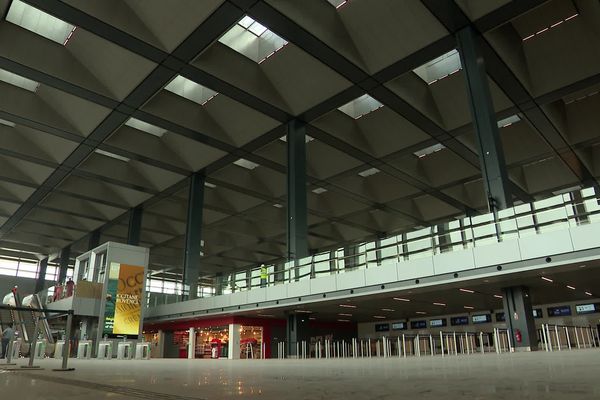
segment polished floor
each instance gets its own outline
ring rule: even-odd
[[[289,400],[304,399],[390,399],[407,398],[430,399],[541,399],[580,400],[600,398],[600,350],[580,350],[549,353],[494,354],[447,357],[428,357],[401,359],[281,360],[161,360],[139,361],[71,360],[69,364],[77,369],[71,372],[54,372],[50,369],[60,366],[58,360],[47,359],[36,363],[45,369],[26,371],[0,371],[0,398],[25,400],[36,399],[173,399],[206,399],[245,398]],[[19,360],[18,365],[26,365],[25,360]]]

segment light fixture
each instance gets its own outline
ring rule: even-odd
[[[426,312],[422,311],[416,311],[416,314],[424,315],[427,314]]]
[[[428,62],[413,70],[413,72],[429,85],[433,84],[456,73],[462,68],[460,58],[458,51],[454,49]]]
[[[500,128],[504,128],[509,126],[517,122],[521,121],[521,119],[519,115],[515,114],[513,115],[508,117],[497,121],[497,127]]]
[[[473,290],[461,288],[458,290],[465,293],[469,293],[471,294],[476,293]]]
[[[305,313],[309,314],[313,312],[308,310],[303,310],[299,309],[294,311],[297,313]]]
[[[342,316],[351,317],[352,315],[353,314],[345,313],[340,313],[337,315]]]
[[[474,309],[474,307],[470,306],[464,306],[465,309],[469,309],[470,310]]]
[[[342,112],[350,117],[354,119],[358,119],[384,106],[383,104],[369,95],[365,94],[353,100],[338,108],[338,110]]]
[[[589,296],[593,296],[594,295],[590,292],[586,291],[585,294]]]
[[[216,185],[208,182],[206,182],[204,183],[205,187],[212,188],[210,189],[216,188]]]
[[[252,170],[259,166],[259,164],[253,162],[242,158],[241,158],[232,163],[238,166],[242,167],[249,170]]]
[[[125,125],[152,135],[161,138],[167,130],[148,123],[132,117],[127,120]]]
[[[350,322],[350,320],[346,319],[337,319],[338,322]]]
[[[443,144],[439,143],[433,145],[417,151],[413,153],[413,154],[419,158],[423,158],[429,155],[439,151],[446,148]]]
[[[380,172],[380,170],[376,168],[373,167],[363,171],[359,172],[358,175],[364,178],[374,175]]]
[[[15,127],[16,125],[16,124],[10,121],[4,120],[5,119],[0,119],[0,124],[5,125],[11,127]]]
[[[260,64],[261,63],[283,48],[288,42],[249,16],[244,16],[240,21],[219,38],[219,42],[239,53]]]
[[[548,282],[552,283],[555,282],[551,279],[546,277],[541,276],[543,277],[540,278]]]
[[[551,29],[557,28],[559,26],[565,22],[566,22],[578,16],[580,14],[576,13],[564,19],[558,21],[534,33],[527,36],[522,39],[523,42],[533,38],[544,33],[545,33]]]
[[[347,308],[357,308],[357,306],[349,304],[341,304],[338,306],[342,307]]]
[[[567,288],[572,290],[576,290],[576,288],[572,286],[568,285],[566,285]]]
[[[378,319],[384,319],[388,317],[384,316],[375,315],[375,316],[372,317]]]
[[[279,204],[280,203],[277,203],[273,204],[274,207],[279,209],[283,208],[283,205]]]
[[[326,190],[328,189],[326,189],[322,187],[319,187],[312,190],[312,192],[316,194],[321,194],[328,191]]]
[[[410,300],[405,298],[402,298],[394,297],[393,300],[406,302],[410,302]]]
[[[501,299],[503,299],[503,296],[501,295],[494,294],[493,296],[496,298]]]
[[[308,135],[305,135],[305,143],[309,143],[313,141],[314,139],[314,138]],[[280,137],[280,140],[284,142],[287,142],[287,136],[283,135],[285,136]]]
[[[327,0],[329,3],[337,9],[338,9],[345,5],[348,1],[349,0]]]
[[[433,305],[442,306],[446,306],[446,304],[444,303],[438,302],[434,302]]]
[[[383,308],[380,310],[388,312],[392,312],[396,311],[393,309],[387,308]]]
[[[125,162],[129,162],[130,160],[129,158],[122,156],[106,151],[100,149],[96,149],[95,152],[95,153]]]

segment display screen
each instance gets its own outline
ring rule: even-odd
[[[421,321],[411,321],[411,329],[423,329],[427,327],[427,322],[423,320],[419,320]]]
[[[429,321],[430,327],[443,327],[447,325],[447,320],[445,319],[435,319]]]
[[[506,318],[505,317],[505,313],[503,312],[499,312],[495,314],[497,323],[498,322],[505,322]]]
[[[533,309],[533,317],[536,318],[543,318],[543,313],[541,308],[537,308],[539,309]]]
[[[391,327],[393,331],[394,330],[406,330],[407,328],[407,326],[406,322],[398,322],[396,323],[392,323]]]
[[[375,331],[378,332],[382,332],[389,331],[390,329],[390,325],[387,323],[383,324],[376,324],[375,327]]]
[[[600,304],[583,304],[581,305],[576,305],[576,310],[577,314],[585,314],[598,312],[599,309],[600,311]]]
[[[489,314],[482,314],[480,315],[473,315],[472,318],[472,322],[475,324],[486,323],[491,322],[491,315]]]
[[[469,320],[467,316],[461,316],[459,317],[452,317],[451,320],[451,325],[454,326],[467,325],[469,324]]]
[[[560,306],[556,307],[551,307],[547,308],[547,312],[549,317],[568,316],[572,314],[570,306]]]
[[[129,335],[136,336],[140,334],[141,306],[141,301],[143,293],[144,275],[144,267],[115,263],[110,263],[105,305],[103,329],[103,334],[108,335]]]

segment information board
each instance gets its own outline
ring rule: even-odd
[[[445,319],[434,319],[429,321],[430,327],[443,327],[447,325],[447,320]]]
[[[472,320],[473,324],[476,324],[487,323],[491,322],[491,314],[480,314],[478,315],[474,315],[472,316]]]
[[[572,314],[571,307],[566,305],[564,306],[551,307],[547,308],[547,312],[549,317],[569,316]]]
[[[406,322],[395,322],[397,323],[392,323],[391,327],[393,331],[394,330],[405,330],[408,328]]]
[[[411,321],[411,329],[423,329],[427,328],[427,322],[424,320],[420,320],[418,321]]]
[[[468,316],[460,316],[458,317],[452,317],[451,320],[451,326],[456,326],[467,325],[469,324],[469,320]]]
[[[597,304],[588,304],[576,305],[576,310],[577,314],[586,314],[595,313],[599,311],[600,309],[600,304],[596,303]]]
[[[375,331],[378,332],[382,332],[389,331],[390,329],[390,325],[387,323],[383,324],[376,324],[375,327]]]

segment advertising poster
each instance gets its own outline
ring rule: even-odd
[[[105,309],[104,327],[103,333],[107,335],[138,335],[142,309],[141,305],[144,277],[144,268],[140,266],[136,266],[116,263],[110,263]]]

